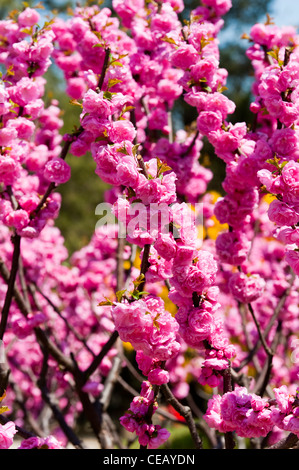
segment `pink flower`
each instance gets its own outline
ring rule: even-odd
[[[71,98],[79,100],[83,97],[84,93],[86,90],[86,84],[83,78],[81,77],[73,77],[68,80],[67,85],[66,92]]]
[[[258,299],[263,293],[266,284],[263,278],[262,278],[257,274],[255,274],[248,276],[246,274],[238,272],[233,274],[230,278],[229,283],[229,287],[231,291],[235,298],[241,302],[246,303],[250,303]]]
[[[59,158],[54,158],[56,159],[51,160],[46,163],[44,172],[44,176],[47,180],[51,182],[55,182],[57,184],[61,184],[66,182],[70,179],[71,175],[71,169],[69,165],[63,159]]]
[[[165,310],[163,301],[159,298],[149,296],[142,300],[137,300],[131,303],[116,303],[112,308],[112,316],[115,323],[115,327],[119,334],[122,341],[130,342],[135,349],[143,351],[145,355],[158,360],[166,360],[175,355],[179,351],[180,346],[176,339],[176,335],[179,329],[179,325],[169,312]]]
[[[126,187],[130,187],[134,189],[138,186],[140,179],[140,174],[138,170],[137,165],[133,157],[129,156],[123,156],[117,166],[117,177],[120,185],[122,185]]]
[[[39,447],[40,443],[40,438],[38,437],[29,437],[31,438],[24,439],[21,443],[21,445],[17,448],[20,449],[34,449]]]
[[[276,199],[271,202],[268,211],[268,215],[270,220],[276,224],[280,226],[289,225],[287,226],[296,225],[299,221],[299,214],[287,204]]]
[[[27,226],[29,222],[29,217],[28,212],[22,209],[18,209],[14,211],[13,211],[6,217],[5,222],[8,226],[14,227],[18,230],[20,230]]]
[[[150,439],[148,445],[148,449],[157,449],[167,441],[171,434],[167,429],[163,428],[162,429],[159,425],[155,425],[155,430]]]
[[[169,372],[163,369],[158,368],[154,368],[149,372],[148,377],[149,382],[153,384],[160,385],[164,384],[169,382]]]
[[[282,191],[283,197],[284,202],[290,203],[290,204],[299,202],[299,164],[291,159],[285,166],[284,165],[281,175],[282,182],[284,186]]]
[[[24,11],[19,14],[18,18],[18,22],[20,26],[25,27],[29,27],[33,26],[39,22],[40,16],[38,12],[34,9],[27,7]]]
[[[216,240],[216,249],[219,256],[222,262],[235,265],[237,266],[242,264],[246,260],[248,251],[250,246],[250,242],[242,232],[236,231],[230,232],[224,232],[219,234]]]
[[[11,127],[5,127],[1,129],[0,130],[0,146],[2,147],[6,147],[12,144],[12,143],[18,136],[17,130],[15,128]]]
[[[39,87],[39,83],[27,77],[22,77],[15,86],[11,87],[10,91],[12,100],[16,102],[19,106],[25,106],[29,103],[36,100],[36,99],[40,98],[41,93],[41,89]]]
[[[226,14],[230,9],[232,7],[232,3],[231,0],[203,0],[203,4],[210,7],[214,9],[217,16],[222,16]]]
[[[160,80],[157,87],[157,91],[158,93],[165,101],[169,101],[177,99],[181,94],[182,92],[182,87],[172,80],[166,78],[161,80]]]
[[[108,130],[108,135],[110,140],[114,143],[120,143],[126,140],[133,142],[136,135],[136,130],[134,126],[130,121],[126,120],[118,120],[120,121],[116,121],[112,122]]]
[[[92,113],[96,114],[99,118],[106,118],[110,116],[112,111],[112,107],[110,101],[104,98],[103,97],[103,92],[97,93],[94,90],[90,89],[85,93],[82,104],[83,104],[83,113]]]
[[[161,233],[158,238],[154,245],[155,249],[157,250],[158,254],[167,260],[170,260],[175,257],[176,252],[177,248],[175,241],[172,235],[173,234],[167,234]]]
[[[269,143],[272,148],[277,154],[281,156],[286,157],[293,156],[294,152],[298,151],[298,135],[294,130],[289,128],[279,129],[274,131],[271,138],[269,139]]]
[[[172,65],[181,69],[185,70],[187,69],[197,61],[199,56],[197,51],[196,50],[192,45],[183,43],[172,53],[171,58]]]
[[[221,127],[222,123],[222,116],[220,111],[202,111],[199,115],[197,119],[197,127],[200,132],[205,135],[210,133],[210,132],[218,130]]]
[[[278,388],[274,388],[275,397],[280,411],[283,413],[287,414],[291,413],[292,409],[292,405],[294,401],[294,397],[290,394],[288,389],[287,386],[283,385],[282,386]]]
[[[290,265],[294,272],[298,275],[299,273],[299,253],[298,251],[288,250],[287,252],[286,250],[285,258],[286,262]]]

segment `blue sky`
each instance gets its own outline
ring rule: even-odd
[[[274,0],[272,6],[271,10],[270,15],[274,20],[275,24],[279,26],[284,26],[291,25],[297,27],[299,30],[299,0]]]

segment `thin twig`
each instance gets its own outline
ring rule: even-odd
[[[43,401],[48,405],[52,412],[54,417],[59,424],[61,429],[64,433],[68,440],[73,444],[75,448],[83,449],[84,445],[74,432],[68,425],[63,415],[57,406],[51,401],[46,381],[48,370],[48,352],[42,348],[43,356],[44,354],[43,361],[40,376],[37,382],[42,394]]]
[[[144,288],[145,282],[145,276],[150,265],[149,264],[149,258],[151,245],[149,244],[145,244],[143,250],[143,254],[141,263],[140,274],[143,275],[144,275],[144,281],[139,284],[138,288],[139,292],[142,292]]]
[[[184,406],[175,398],[167,384],[161,385],[161,390],[167,402],[171,404],[176,411],[184,418],[188,426],[193,441],[196,449],[202,449],[202,443],[197,431],[197,430],[191,411],[190,407]]]
[[[251,314],[255,324],[258,331],[259,337],[264,349],[268,356],[273,356],[273,352],[272,351],[269,347],[266,342],[260,326],[259,322],[256,317],[252,306],[249,302],[248,307],[248,308]]]
[[[92,374],[97,369],[108,352],[112,347],[116,341],[118,337],[119,336],[117,331],[115,330],[102,348],[100,352],[94,359],[87,369],[83,372],[83,382],[86,383],[86,382]]]
[[[24,439],[29,439],[27,438],[36,437],[34,436],[36,435],[29,431],[24,428],[17,425],[15,425],[18,435]],[[0,424],[3,425],[4,425],[10,421],[12,421],[5,416],[6,415],[1,414],[0,417]]]
[[[88,345],[83,337],[79,334],[62,314],[59,309],[51,300],[47,295],[43,293],[39,287],[39,286],[31,284],[29,284],[29,288],[31,292],[31,293],[34,297],[35,302],[36,302],[35,291],[34,293],[35,289],[47,302],[57,314],[64,322],[67,327],[74,335],[84,346],[93,356],[95,356],[94,352],[92,350]]]

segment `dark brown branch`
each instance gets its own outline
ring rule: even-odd
[[[150,265],[149,264],[149,258],[151,245],[149,244],[145,244],[143,250],[143,254],[141,264],[140,272],[141,276],[143,273],[144,277],[144,281],[139,284],[138,289],[139,292],[142,292],[144,288],[145,282],[145,276]]]
[[[97,88],[96,91],[99,92],[102,90],[103,85],[106,73],[109,65],[109,61],[110,53],[111,51],[109,47],[105,49],[105,56],[103,65]]]
[[[193,441],[196,449],[202,449],[202,443],[197,431],[196,425],[192,416],[191,410],[188,406],[183,406],[174,396],[169,388],[167,384],[161,385],[161,390],[167,402],[171,404],[176,411],[184,418],[188,426]]]
[[[223,372],[223,393],[231,392],[232,390],[232,382],[231,369],[229,365],[229,368],[225,369]],[[225,445],[226,449],[234,449],[235,447],[235,443],[232,432],[226,432],[224,435]]]
[[[184,152],[181,155],[180,154],[181,158],[183,158],[189,154],[189,153],[192,149],[195,144],[196,141],[199,135],[199,131],[197,130],[195,133],[193,138],[190,144]]]
[[[57,314],[64,322],[66,326],[74,335],[84,346],[92,355],[96,355],[94,353],[88,345],[83,337],[79,334],[62,314],[59,309],[51,300],[47,295],[45,295],[37,285],[35,286],[31,284],[29,286],[30,291],[34,298],[36,304],[37,300],[35,294],[35,290],[44,298]],[[39,307],[38,304],[37,307]]]
[[[284,438],[275,444],[271,446],[266,448],[267,449],[289,449],[293,447],[297,444],[299,439],[295,434],[291,433],[285,438]]]
[[[274,355],[272,351],[267,344],[261,329],[259,322],[256,317],[253,309],[251,304],[249,302],[248,307],[248,308],[251,314],[255,324],[258,331],[259,337],[265,351],[269,357]]]
[[[35,434],[34,434],[20,426],[16,425],[16,429],[18,432],[18,436],[22,437],[23,439],[27,439],[33,437],[35,437]],[[2,414],[0,416],[0,424],[3,425],[4,425],[10,421],[12,421]]]
[[[20,253],[21,237],[15,233],[12,238],[14,246],[10,276],[8,281],[8,285],[4,303],[1,316],[0,329],[0,339],[2,340],[4,335],[8,319],[9,312],[12,300],[14,293],[15,282],[18,270]]]
[[[83,382],[86,383],[86,382],[89,378],[96,370],[98,368],[102,361],[105,356],[112,347],[116,341],[118,337],[118,332],[114,331],[99,353],[95,358],[90,365],[83,373]]]
[[[42,367],[39,378],[37,382],[42,394],[43,401],[48,405],[52,412],[54,417],[59,424],[61,429],[64,433],[68,440],[73,444],[75,448],[83,449],[85,447],[72,429],[68,426],[62,413],[56,405],[52,402],[50,398],[46,380],[47,375],[48,371],[48,352],[41,348],[44,355],[43,360]]]

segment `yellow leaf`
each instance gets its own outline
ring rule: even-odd
[[[267,194],[262,198],[263,202],[264,202],[268,204],[270,204],[275,198],[276,200],[276,196],[272,194]]]
[[[5,412],[9,411],[9,408],[6,406],[1,406],[0,409],[0,414],[4,413]]]
[[[207,234],[210,239],[215,240],[220,232],[221,232],[228,229],[228,224],[222,224],[217,220],[215,216],[214,215],[211,219],[214,223],[214,224],[206,229],[207,230]]]
[[[126,351],[130,351],[134,350],[134,349],[130,342],[123,342],[123,346]]]

